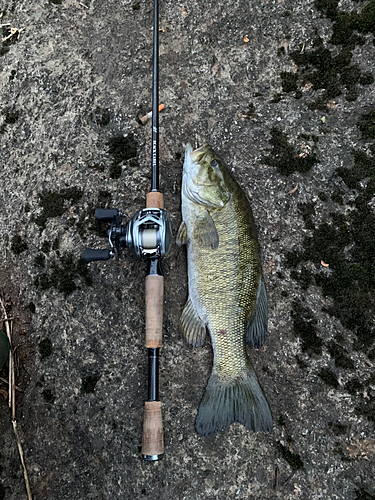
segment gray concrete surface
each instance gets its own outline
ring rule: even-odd
[[[143,307],[144,265],[129,258],[89,265],[88,275],[78,260],[85,247],[105,245],[92,216],[95,206],[119,208],[129,217],[142,208],[150,182],[150,124],[143,127],[136,120],[151,109],[152,2],[129,0],[6,0],[1,3],[3,40],[11,34],[10,27],[20,30],[2,43],[0,85],[0,284],[3,294],[11,299],[15,324],[14,337],[18,358],[18,419],[34,500],[143,499],[323,499],[354,500],[375,498],[374,378],[373,333],[374,289],[370,274],[360,274],[348,284],[349,297],[320,287],[323,280],[340,275],[332,256],[341,256],[346,270],[354,245],[360,254],[367,247],[355,242],[356,227],[350,217],[361,210],[354,203],[365,190],[368,198],[365,204],[369,253],[360,270],[370,262],[375,192],[369,194],[375,170],[371,149],[375,138],[356,127],[358,120],[374,108],[375,88],[367,72],[374,72],[375,49],[371,29],[358,24],[362,39],[347,44],[352,32],[338,46],[330,42],[336,21],[325,8],[336,4],[288,0],[257,2],[253,0],[160,2],[160,99],[166,106],[160,117],[161,186],[176,235],[180,220],[180,187],[184,144],[206,140],[221,153],[250,198],[259,232],[270,310],[269,331],[265,346],[250,354],[274,415],[274,433],[251,433],[237,423],[218,436],[200,437],[194,431],[194,418],[213,362],[210,344],[192,351],[182,343],[178,319],[187,296],[186,251],[175,246],[164,263],[166,287],[164,329],[160,384],[165,432],[165,459],[149,465],[140,460],[143,408],[146,391],[146,362]],[[0,394],[0,499],[19,500],[26,498],[23,477],[6,403]],[[308,64],[292,54],[312,54],[323,46],[334,58],[346,47],[352,54],[351,62],[326,68],[342,94],[330,96],[316,80],[320,60]],[[337,238],[317,239],[321,222],[336,228],[332,213],[346,216],[347,238],[340,251],[327,253]],[[339,167],[354,168],[353,148],[367,154],[366,168],[358,184],[349,187],[337,173]],[[137,144],[136,156],[123,161],[115,156],[113,146],[117,136],[127,137],[127,146]],[[342,1],[337,9],[360,12],[367,4],[370,21],[374,2]],[[306,236],[317,242],[313,256],[301,255],[294,266],[288,253],[306,248]],[[283,149],[276,151],[270,143],[274,126],[288,137]],[[358,319],[350,305],[351,286],[358,299]],[[285,153],[292,172],[287,175],[278,169]],[[358,66],[362,80],[352,75],[351,66]],[[301,159],[317,158],[309,169]],[[298,74],[298,81],[287,75],[281,72]]]

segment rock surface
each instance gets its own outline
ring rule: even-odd
[[[17,416],[34,500],[167,499],[321,499],[358,500],[375,498],[375,454],[374,297],[375,171],[374,2],[285,0],[258,2],[253,0],[160,2],[160,101],[166,105],[160,117],[161,187],[176,235],[180,220],[180,188],[184,147],[188,140],[200,146],[206,139],[224,158],[250,198],[259,232],[270,310],[269,331],[265,346],[250,354],[274,415],[274,432],[254,434],[236,423],[220,435],[200,437],[194,431],[194,418],[211,368],[212,358],[210,343],[195,351],[185,347],[179,331],[179,317],[187,296],[186,254],[175,245],[164,263],[166,289],[160,389],[163,405],[165,459],[150,465],[140,460],[144,400],[146,396],[146,355],[144,347],[144,265],[126,255],[120,260],[83,265],[79,258],[85,247],[105,247],[104,228],[94,223],[94,208],[118,207],[128,219],[143,206],[150,182],[150,123],[143,127],[137,120],[151,109],[152,3],[141,0],[6,0],[2,4],[2,32],[0,88],[0,288],[11,303],[18,360],[17,383],[24,392],[17,394]],[[0,500],[26,499],[23,476],[6,401],[0,401]]]

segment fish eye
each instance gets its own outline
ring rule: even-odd
[[[217,168],[218,166],[218,164],[216,160],[212,160],[211,165],[212,168]]]

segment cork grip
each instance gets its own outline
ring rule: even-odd
[[[163,209],[164,207],[163,194],[157,191],[152,191],[146,194],[146,208],[156,208]]]
[[[163,276],[155,275],[148,275],[146,278],[145,300],[146,304],[146,348],[160,348],[162,344],[163,308],[163,302],[164,280]]]
[[[145,403],[145,409],[143,429],[142,448],[142,454],[147,456],[160,455],[164,454],[163,428],[162,425],[161,402],[159,401],[149,401]]]

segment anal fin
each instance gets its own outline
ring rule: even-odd
[[[204,323],[198,316],[195,311],[192,303],[190,298],[189,298],[184,308],[180,319],[182,331],[185,339],[188,344],[194,347],[203,346],[206,334],[206,328]]]

